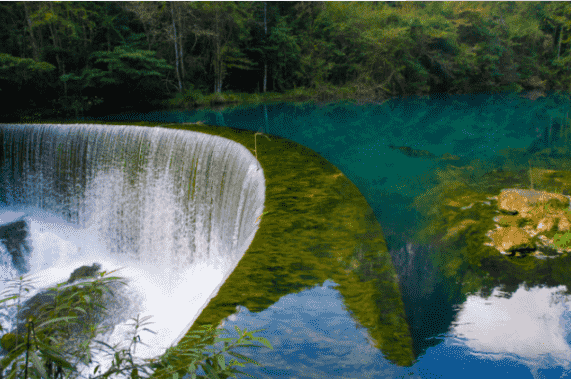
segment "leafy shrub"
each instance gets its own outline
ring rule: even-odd
[[[258,342],[270,348],[270,343],[262,337],[254,337],[254,333],[259,332],[236,329],[238,333],[238,338],[217,338],[224,329],[216,329],[209,325],[203,326],[187,335],[179,345],[168,349],[162,357],[135,362],[132,353],[140,339],[138,331],[151,316],[133,318],[134,333],[128,348],[117,351],[119,344],[112,346],[93,338],[105,331],[93,323],[83,321],[78,315],[87,314],[98,307],[105,311],[103,292],[109,292],[119,284],[125,284],[120,277],[111,277],[104,271],[95,280],[67,286],[63,282],[48,290],[55,292],[55,302],[38,307],[39,314],[27,317],[25,326],[27,335],[19,335],[17,327],[14,333],[6,333],[0,338],[0,342],[6,353],[0,362],[0,377],[13,378],[38,378],[54,379],[79,377],[78,365],[88,366],[92,361],[92,341],[111,351],[109,355],[113,357],[112,365],[107,371],[91,378],[109,378],[113,376],[139,378],[152,376],[156,369],[163,369],[162,377],[177,379],[188,373],[193,378],[236,378],[236,374],[250,375],[239,371],[234,367],[244,367],[244,362],[259,364],[255,361],[231,350],[237,347],[261,347],[251,342]],[[7,307],[17,307],[18,314],[23,307],[20,301],[21,295],[31,289],[30,280],[20,277],[18,282],[10,285],[8,289],[15,289],[0,301],[0,305],[13,299],[14,303]],[[87,336],[80,344],[73,340],[73,327],[80,323],[82,328],[81,332]],[[211,343],[223,342],[224,346],[220,351],[207,348]],[[228,354],[235,357],[227,363],[224,354]],[[98,374],[100,367],[99,363],[94,370],[93,375]],[[206,375],[197,374],[200,368]]]

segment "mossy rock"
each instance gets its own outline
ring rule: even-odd
[[[93,278],[97,276],[101,268],[101,264],[95,263],[91,266],[82,266],[74,270],[68,279],[67,283],[71,283],[81,279]]]

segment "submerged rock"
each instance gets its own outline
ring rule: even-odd
[[[436,155],[426,150],[414,149],[410,147],[406,146],[399,146],[389,145],[389,149],[390,148],[394,150],[398,150],[405,155],[409,157],[431,158],[436,158]]]
[[[388,147],[394,150],[397,150],[409,157],[416,158],[425,158],[439,160],[459,160],[462,159],[458,156],[447,153],[443,154],[442,156],[438,156],[427,150],[416,149],[406,146],[399,146],[389,145]]]
[[[541,97],[546,97],[545,93],[540,89],[536,89],[520,94],[520,97],[526,98],[530,100],[534,101]]]
[[[469,219],[467,219],[462,221],[458,224],[449,229],[447,233],[443,238],[444,241],[447,241],[454,237],[465,230],[466,229],[471,225],[477,224],[477,222],[473,220]]]

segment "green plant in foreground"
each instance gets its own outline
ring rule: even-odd
[[[156,369],[163,369],[164,373],[160,377],[177,379],[187,374],[192,378],[236,378],[236,374],[251,375],[238,371],[235,367],[244,367],[244,363],[236,359],[260,365],[255,361],[231,350],[237,347],[262,347],[251,342],[258,342],[272,349],[270,344],[265,338],[252,336],[257,332],[237,329],[238,338],[217,338],[224,329],[216,329],[209,325],[203,326],[197,331],[189,333],[178,346],[169,348],[162,357],[135,362],[133,355],[137,343],[142,343],[137,331],[141,329],[153,332],[144,327],[151,316],[133,318],[134,332],[127,349],[117,350],[119,345],[111,346],[94,338],[110,327],[98,329],[95,325],[99,319],[92,317],[97,310],[106,315],[105,299],[104,292],[114,296],[112,289],[123,283],[119,277],[106,277],[107,273],[103,271],[98,279],[69,286],[62,282],[47,291],[55,291],[53,303],[47,302],[38,307],[37,314],[28,316],[25,325],[26,331],[25,335],[19,335],[16,327],[16,333],[4,333],[0,341],[7,354],[0,361],[0,378],[43,378],[47,379],[76,378],[80,376],[79,365],[86,367],[92,363],[92,343],[100,345],[109,350],[113,360],[110,368],[104,373],[98,373],[101,367],[100,363],[95,367],[92,378],[128,377],[135,378],[151,377]],[[20,276],[18,283],[7,287],[18,289],[1,300],[0,305],[14,299],[15,303],[7,307],[16,307],[18,313],[23,308],[20,299],[23,291],[28,292],[33,287],[29,285],[29,280]],[[224,348],[218,351],[206,347],[210,344],[224,342]],[[227,363],[224,354],[229,354],[235,358]],[[196,374],[200,367],[206,375]]]

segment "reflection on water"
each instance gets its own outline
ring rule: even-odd
[[[491,360],[509,359],[521,362],[530,367],[533,372],[541,368],[556,366],[562,366],[568,371],[571,360],[570,332],[571,310],[566,296],[561,293],[567,288],[561,285],[553,288],[543,287],[535,287],[528,290],[522,286],[510,295],[496,288],[489,298],[476,295],[469,296],[465,303],[460,306],[460,311],[450,331],[455,338],[457,344],[466,346],[472,355]]]
[[[533,101],[514,96],[494,95],[445,96],[428,100],[417,99],[393,100],[381,105],[360,106],[348,103],[312,104],[285,103],[214,110],[131,115],[133,120],[169,122],[191,122],[200,120],[205,123],[267,133],[290,139],[316,151],[340,169],[359,189],[373,209],[380,224],[400,280],[403,301],[414,342],[415,364],[404,370],[374,354],[365,357],[371,365],[349,365],[353,371],[324,370],[319,360],[307,352],[314,351],[329,359],[327,349],[304,334],[314,324],[323,329],[323,334],[335,340],[330,347],[343,346],[343,339],[335,337],[335,328],[323,328],[324,317],[310,322],[311,305],[301,300],[292,312],[282,303],[318,289],[287,295],[268,309],[259,313],[239,312],[230,323],[268,329],[264,335],[275,347],[275,351],[263,353],[260,362],[275,368],[274,372],[252,368],[244,371],[263,377],[297,377],[454,378],[508,377],[529,378],[551,378],[566,375],[571,361],[567,303],[558,294],[568,281],[571,260],[563,257],[542,263],[526,258],[513,262],[499,254],[486,256],[473,241],[478,231],[471,221],[494,216],[488,197],[500,188],[529,188],[529,167],[553,170],[567,170],[555,159],[565,159],[571,135],[571,128],[563,125],[569,104],[554,95]],[[437,231],[447,235],[446,223],[451,223],[461,216],[465,222],[462,227],[472,234],[451,236],[443,248],[430,243],[418,243],[413,237],[430,220],[438,220]],[[352,357],[359,360],[363,344],[354,340]],[[563,191],[559,178],[553,174],[548,185]],[[273,362],[268,355],[287,350],[287,356]],[[473,206],[458,199],[469,195],[479,202]],[[335,302],[320,305],[325,318]],[[513,295],[509,298],[500,296],[499,286]],[[453,198],[455,202],[442,206],[443,202]],[[522,287],[524,283],[533,288],[527,290]],[[285,319],[295,325],[286,327]],[[472,295],[480,290],[483,297]]]
[[[329,279],[323,285],[295,294],[286,295],[267,309],[259,313],[253,313],[241,306],[237,313],[228,317],[223,324],[224,329],[233,331],[235,325],[249,330],[266,329],[258,334],[269,340],[274,350],[263,349],[255,350],[244,349],[235,350],[256,360],[264,366],[260,368],[252,367],[248,368],[247,372],[260,378],[277,377],[286,377],[290,379],[313,378],[391,378],[400,377],[410,372],[409,368],[398,367],[387,360],[379,350],[375,348],[366,330],[358,326],[350,313],[346,310],[341,294],[334,288],[338,285]]]
[[[251,330],[266,329],[258,334],[269,340],[274,349],[242,349],[236,351],[260,362],[262,367],[249,367],[244,371],[261,378],[274,378],[285,377],[294,379],[309,378],[404,378],[415,379],[434,378],[445,379],[466,378],[481,378],[483,373],[488,372],[521,378],[558,378],[570,373],[571,349],[569,345],[571,314],[567,300],[561,293],[566,287],[519,289],[510,297],[497,288],[490,297],[470,296],[459,308],[459,312],[449,331],[428,339],[433,342],[412,367],[398,367],[388,361],[379,350],[373,347],[365,330],[359,327],[346,309],[333,281],[328,280],[322,285],[294,294],[286,295],[263,312],[253,313],[242,306],[221,325],[233,335],[234,326]]]

